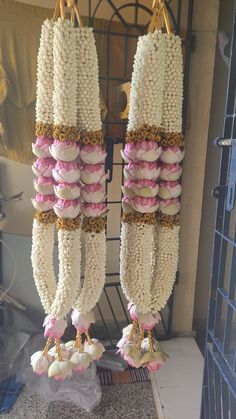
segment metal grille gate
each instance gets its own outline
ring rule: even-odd
[[[219,184],[214,191],[214,196],[218,199],[214,241],[214,246],[211,283],[207,337],[205,356],[204,377],[202,399],[201,419],[236,419],[236,413],[236,212],[235,199],[236,177],[236,83],[236,7],[233,14],[230,63],[224,125],[223,136],[217,139],[216,143],[221,149],[221,162]]]
[[[103,50],[97,38],[98,58],[102,57],[103,63],[100,62],[100,85],[108,111],[104,124],[105,128],[105,139],[107,152],[106,169],[109,174],[109,178],[107,186],[107,202],[109,210],[107,228],[108,253],[107,280],[104,290],[96,309],[97,325],[101,324],[101,328],[96,330],[96,334],[107,342],[107,347],[112,349],[121,335],[121,330],[128,321],[128,317],[126,309],[127,304],[121,292],[119,280],[119,250],[121,203],[122,161],[120,155],[120,150],[123,145],[127,120],[120,120],[113,110],[114,91],[118,85],[131,80],[132,66],[128,62],[128,58],[132,64],[138,36],[147,32],[147,27],[153,11],[147,7],[147,2],[140,0],[131,1],[121,5],[121,1],[113,0],[87,0],[88,8],[87,13],[89,24],[94,27],[95,36],[103,37]],[[193,49],[192,23],[193,5],[193,0],[189,0],[184,4],[187,9],[187,18],[185,22],[186,31],[183,38],[184,50],[184,129],[186,117],[189,73],[190,56]],[[171,332],[173,301],[173,293],[165,310],[161,313],[162,321],[162,328],[158,327],[159,339],[170,338]],[[169,11],[173,27],[176,33],[180,33],[180,26],[183,13],[183,5],[181,0],[167,0],[166,4]],[[124,59],[121,65],[112,70],[112,63],[114,59],[112,52],[115,42],[122,43],[122,48]],[[97,17],[101,17],[101,13],[103,6],[110,9],[110,19],[103,23],[102,29],[97,23]],[[140,14],[142,14],[142,25],[140,21]],[[148,2],[151,7],[152,1]]]

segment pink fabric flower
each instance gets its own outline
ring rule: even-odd
[[[34,143],[32,143],[32,150],[35,155],[40,158],[46,158],[51,156],[50,149],[50,147],[53,141],[51,138],[43,137],[37,137],[36,142]]]
[[[128,309],[130,316],[133,321],[137,321],[138,318],[136,306],[132,303],[129,303],[128,305]]]
[[[124,186],[125,187],[122,187],[123,194],[129,197],[133,197],[135,195],[145,197],[147,198],[156,196],[159,190],[159,185],[155,182],[151,180],[145,179],[142,179],[138,180],[129,180],[125,181]]]
[[[98,183],[96,184],[89,184],[82,187],[81,194],[83,201],[87,203],[99,203],[105,200],[105,189],[104,185]]]
[[[91,325],[91,323],[95,323],[95,317],[93,312],[91,311],[86,314],[83,314],[78,311],[79,310],[74,309],[71,314],[72,324],[74,325],[78,332],[82,333],[87,332]]]
[[[180,203],[178,198],[174,198],[176,199],[162,200],[160,200],[160,207],[159,205],[160,211],[164,214],[169,215],[173,215],[177,214],[180,210]]]
[[[163,163],[161,166],[161,170],[160,177],[161,180],[170,181],[175,181],[179,179],[182,173],[182,169],[180,165],[178,163],[174,164],[167,164]]]
[[[158,177],[160,173],[161,169],[161,165],[159,163],[155,162],[149,162],[143,161],[139,163],[130,163],[124,167],[124,175],[126,179],[134,180],[137,179],[144,179],[151,180],[155,181]]]
[[[34,180],[34,187],[38,193],[45,195],[49,195],[54,193],[54,186],[55,182],[53,178],[51,177],[46,177],[40,176],[39,178],[35,179]]]
[[[50,158],[37,158],[37,159],[32,166],[32,169],[34,173],[36,176],[40,176],[51,177],[52,175],[52,170],[55,166],[56,163],[54,159]]]
[[[75,183],[79,181],[80,175],[80,171],[78,166],[76,162],[66,162],[58,161],[56,164],[55,169],[53,169],[53,176],[55,180],[59,183],[65,183],[63,182],[70,183]]]
[[[73,219],[77,217],[79,215],[80,211],[80,200],[78,199],[70,200],[58,199],[57,203],[54,206],[54,210],[56,214],[59,218],[66,218]]]
[[[73,200],[79,198],[80,194],[81,187],[80,183],[69,183],[71,184],[65,183],[60,183],[54,187],[55,193],[58,198],[66,200]]]
[[[106,213],[107,212],[107,208],[105,204],[103,203],[94,204],[92,203],[84,203],[86,204],[82,204],[82,209],[81,207],[82,213],[83,215],[87,217],[98,217]]]
[[[162,149],[156,142],[149,140],[143,140],[143,141],[135,143],[127,143],[125,146],[124,150],[122,151],[121,152],[123,159],[127,162],[131,161],[135,162],[142,161],[152,162],[156,161],[159,157],[162,151]]]
[[[82,146],[80,154],[80,158],[84,163],[89,164],[95,164],[104,163],[107,153],[104,151],[101,145],[91,145],[90,144]]]
[[[160,198],[164,199],[168,199],[177,198],[181,193],[181,185],[176,181],[160,181],[159,186],[159,192],[158,194]]]
[[[138,196],[136,196],[132,198],[124,197],[122,201],[122,202],[126,204],[134,210],[141,213],[151,213],[155,212],[158,208],[159,207],[159,203],[158,199],[154,197],[150,198],[145,198]]]
[[[35,199],[32,199],[32,202],[36,210],[45,212],[51,210],[56,202],[56,199],[54,194],[46,195],[44,195],[37,193]]]
[[[51,155],[57,160],[68,162],[74,161],[78,157],[80,152],[80,148],[78,143],[74,141],[64,141],[54,140],[54,141],[50,148]]]
[[[102,164],[85,164],[81,169],[81,181],[85,184],[104,183],[107,177],[107,176],[104,171],[104,165]]]
[[[184,150],[180,149],[181,148],[174,146],[170,146],[172,147],[164,147],[160,157],[160,160],[165,163],[172,164],[178,163],[181,162],[184,156]]]
[[[67,324],[67,322],[63,319],[58,319],[52,318],[49,314],[45,319],[43,325],[45,327],[44,334],[45,337],[49,337],[55,339],[60,339],[63,335],[65,331]]]

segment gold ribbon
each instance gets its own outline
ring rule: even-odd
[[[171,28],[169,16],[165,1],[163,0],[153,0],[152,8],[153,12],[153,16],[152,17],[148,28],[148,32],[153,33],[156,29],[161,30],[164,25],[165,25],[166,30],[167,34],[171,34]]]

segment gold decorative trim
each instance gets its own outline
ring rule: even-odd
[[[54,125],[53,130],[53,135],[54,139],[62,141],[67,141],[65,140],[74,141],[79,141],[80,139],[80,135],[79,131],[77,127],[72,127],[60,125]]]
[[[44,136],[42,137],[53,138],[53,125],[51,124],[46,124],[41,122],[37,122],[35,126],[35,133],[37,137]]]
[[[103,134],[102,130],[97,130],[99,131],[85,131],[81,132],[81,143],[86,145],[87,144],[98,145],[96,144],[102,145],[103,143]]]
[[[68,219],[58,218],[56,224],[57,231],[58,230],[64,230],[73,231],[79,228],[80,228],[81,224],[81,217],[80,215],[73,219]]]
[[[128,213],[124,212],[122,218],[122,222],[131,224],[136,223],[140,224],[142,223],[146,224],[153,225],[157,222],[156,221],[155,213],[143,213],[134,212]]]
[[[40,223],[46,224],[55,223],[57,217],[53,210],[50,210],[45,212],[37,211],[36,212],[34,216],[35,219]]]
[[[173,229],[175,226],[179,226],[180,224],[180,217],[179,213],[175,215],[168,215],[164,214],[159,211],[156,214],[156,220],[158,225]]]
[[[105,228],[106,223],[106,219],[103,217],[84,217],[83,220],[82,229],[86,232],[94,232],[98,233],[102,232]]]
[[[162,132],[161,137],[160,145],[164,147],[172,146],[183,147],[184,145],[184,137],[182,133],[177,133],[171,132],[173,133],[168,133]]]
[[[135,143],[140,142],[144,140],[149,140],[159,142],[161,141],[161,130],[159,127],[152,125],[154,126],[150,126],[147,124],[143,124],[139,129],[132,131],[127,131],[126,136],[126,142],[129,143]]]

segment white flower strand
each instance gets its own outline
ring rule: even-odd
[[[75,55],[76,47],[76,32],[72,23],[68,20],[63,20],[59,18],[57,22],[54,25],[53,53],[54,67],[54,91],[53,95],[54,117],[54,125],[62,125],[71,127],[76,126],[76,106],[77,84],[77,77],[76,54]]]
[[[78,104],[77,109],[77,118],[79,129],[82,131],[96,131],[101,130],[102,126],[99,102],[99,85],[98,62],[96,46],[92,28],[85,27],[83,28],[77,28],[76,33],[77,41],[76,45],[77,67],[78,78],[77,97]]]
[[[65,317],[73,305],[80,288],[80,277],[81,255],[81,230],[80,228],[74,231],[62,230],[61,228],[58,232],[58,242],[59,264],[59,277],[57,289],[53,303],[51,307],[50,314],[52,317],[57,319]]]
[[[80,294],[74,306],[79,312],[83,314],[87,314],[96,304],[100,296],[105,282],[106,262],[106,248],[105,231],[104,229],[101,233],[87,232],[85,234],[85,248],[84,252],[85,256],[85,268],[84,283]]]
[[[179,233],[180,227],[176,226],[172,229],[167,227],[163,227],[156,226],[155,239],[156,243],[155,254],[156,256],[153,268],[152,283],[152,300],[151,307],[153,314],[165,307],[173,289],[177,270],[179,254]]]
[[[52,106],[53,90],[53,32],[54,22],[48,19],[43,22],[41,31],[40,44],[38,53],[37,64],[37,86],[36,109],[36,121],[41,122],[47,124],[53,124],[53,110]]]
[[[162,128],[165,132],[169,132],[182,133],[182,114],[183,92],[183,62],[182,53],[181,38],[173,34],[165,34],[165,49],[166,53],[165,62],[164,90],[163,107],[162,124]]]
[[[54,273],[53,260],[54,237],[54,233],[55,227],[53,223],[44,224],[34,219],[33,223],[32,240],[32,247],[31,258],[33,270],[33,275],[36,287],[46,314],[50,313],[52,303],[53,303],[56,291],[56,281]]]
[[[155,228],[151,225],[145,224],[136,224],[122,223],[121,230],[120,266],[120,279],[123,291],[127,299],[131,302],[136,305],[137,309],[140,313],[146,313],[150,312],[151,300],[151,281],[152,267],[151,262],[153,247],[153,230]]]
[[[163,34],[159,31],[155,31],[153,34],[149,33],[146,35],[139,37],[136,54],[135,54],[131,85],[129,118],[127,131],[139,129],[143,124],[155,125],[161,127],[162,115],[163,92],[164,86],[164,71],[165,49],[165,39]]]

